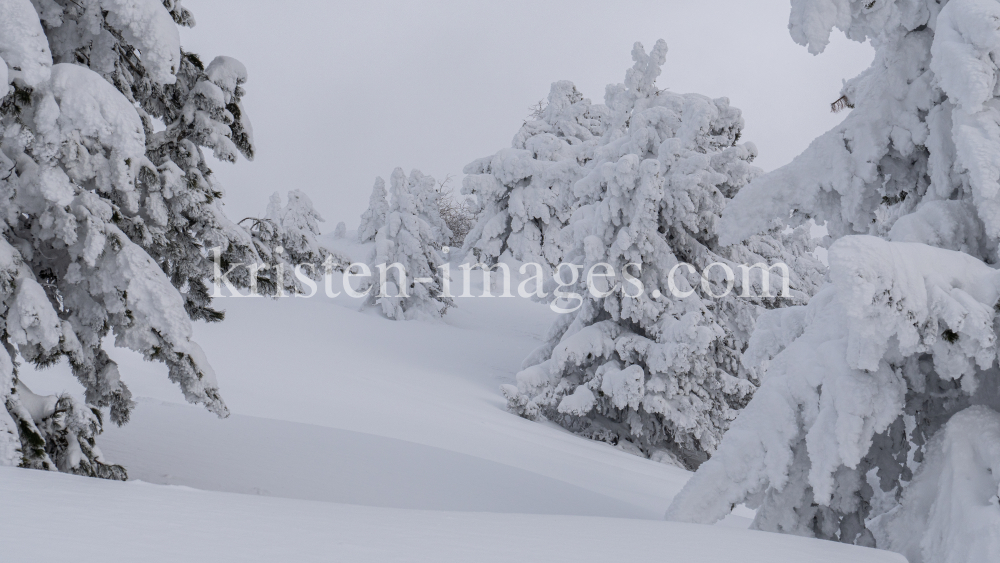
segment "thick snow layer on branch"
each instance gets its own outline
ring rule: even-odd
[[[246,82],[248,78],[246,67],[239,61],[231,57],[223,56],[218,56],[210,63],[205,72],[209,80],[220,88],[227,94],[226,103],[230,102],[230,97],[234,94],[238,86]]]
[[[990,0],[952,0],[941,11],[938,17],[934,41],[931,47],[931,70],[935,73],[939,85],[954,106],[952,118],[957,166],[967,171],[973,197],[987,234],[994,239],[1000,238],[1000,163],[995,156],[1000,153],[1000,109],[995,98],[1000,69],[994,61],[1000,56],[1000,4]]]
[[[141,157],[145,148],[145,138],[141,121],[133,105],[116,89],[98,74],[83,67],[71,64],[58,64],[53,66],[50,91],[60,107],[59,124],[65,132],[78,130],[82,136],[94,137],[109,149],[117,150],[126,157]]]
[[[28,278],[22,278],[18,281],[12,305],[8,311],[6,321],[6,329],[10,335],[11,341],[17,345],[38,344],[48,351],[55,347],[63,335],[59,317],[49,301],[44,289],[35,280]]]
[[[47,94],[55,103],[43,104],[36,117],[37,130],[45,140],[56,148],[69,143],[82,146],[88,138],[95,140],[110,153],[110,160],[105,159],[103,154],[92,155],[85,149],[75,151],[75,157],[86,163],[70,167],[75,176],[97,177],[99,187],[106,191],[113,188],[128,192],[132,189],[133,169],[145,155],[145,136],[142,123],[136,110],[126,98],[98,74],[81,66],[63,63],[52,66],[52,76]]]
[[[6,62],[2,84],[6,86],[9,80],[18,80],[26,86],[34,87],[49,79],[52,57],[46,37],[34,7],[29,0],[0,0],[0,60]]]
[[[218,397],[216,377],[201,348],[192,339],[192,326],[184,308],[184,301],[164,273],[142,249],[128,241],[121,232],[116,232],[117,238],[122,244],[121,250],[116,253],[105,252],[94,269],[86,278],[90,294],[103,295],[110,313],[126,314],[133,321],[128,325],[114,327],[116,345],[129,348],[148,356],[153,356],[161,352],[177,356],[167,360],[171,379],[180,385],[188,401],[203,404],[210,410],[223,417],[229,412]]]
[[[110,26],[121,31],[125,40],[139,49],[144,67],[150,74],[149,78],[160,84],[171,84],[175,83],[180,59],[180,42],[178,28],[172,17],[160,0],[100,0],[102,9],[108,12],[106,19]]]
[[[894,39],[900,28],[912,30],[932,19],[940,9],[943,2],[915,0],[792,0],[789,30],[793,39],[814,54],[822,53],[828,43],[833,28],[841,29],[850,40],[862,42],[870,40],[876,47]]]
[[[758,528],[816,535],[785,508],[805,505],[810,514],[827,510],[849,515],[858,509],[865,468],[879,467],[880,472],[893,470],[893,461],[881,456],[894,454],[889,427],[903,415],[904,397],[909,390],[918,392],[939,381],[957,380],[964,394],[976,392],[978,370],[990,369],[997,357],[996,336],[993,329],[994,307],[1000,296],[1000,272],[965,254],[912,243],[891,243],[872,237],[847,237],[834,244],[830,252],[831,283],[804,307],[773,312],[755,335],[753,343],[776,351],[759,390],[725,435],[715,456],[703,465],[669,508],[668,518],[703,523],[718,520],[740,502],[763,502],[756,521]],[[789,322],[775,322],[776,315]]]
[[[232,117],[233,122],[230,126],[231,132],[226,134],[245,157],[249,160],[253,160],[254,150],[253,129],[247,113],[244,109],[240,100],[245,93],[242,86],[248,79],[247,70],[241,62],[233,58],[225,56],[217,56],[208,66],[205,70],[206,77],[223,92],[224,102],[217,107],[225,107],[225,112]],[[227,159],[235,161],[235,153]]]
[[[815,52],[822,51],[834,26],[855,40],[870,40],[877,51],[872,66],[843,86],[843,100],[853,109],[840,125],[818,138],[790,164],[753,181],[724,213],[719,239],[727,245],[766,229],[772,217],[790,218],[791,226],[812,219],[826,224],[833,238],[853,234],[870,234],[885,237],[898,221],[938,200],[966,200],[972,205],[935,210],[922,217],[920,229],[929,243],[966,251],[993,262],[1000,244],[1000,165],[994,155],[1000,153],[1000,109],[996,89],[1000,76],[1000,4],[990,0],[951,0],[947,3],[912,1],[794,0],[790,26],[793,37]],[[948,222],[970,227],[949,231]],[[980,240],[968,240],[981,232]]]
[[[891,346],[897,347],[900,354],[907,356],[922,352],[934,352],[936,365],[950,379],[973,373],[977,364],[982,369],[988,369],[996,356],[996,337],[993,330],[993,306],[1000,297],[1000,272],[966,254],[912,243],[890,243],[871,237],[848,237],[832,246],[829,255],[831,280],[836,288],[848,323],[848,363],[852,369],[875,371]],[[959,336],[956,345],[928,334],[928,328],[940,322],[945,324]],[[952,364],[943,361],[956,353],[965,360]]]

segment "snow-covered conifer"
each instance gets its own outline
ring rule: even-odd
[[[7,0],[0,2],[0,54],[5,94],[0,104],[0,218],[0,315],[4,324],[0,382],[0,462],[122,479],[125,470],[105,463],[94,441],[103,424],[102,408],[110,408],[110,421],[124,424],[134,403],[117,367],[103,349],[107,339],[167,365],[169,378],[180,385],[185,397],[224,417],[228,412],[218,393],[216,379],[201,349],[191,339],[191,319],[221,320],[222,314],[212,309],[206,281],[213,271],[207,248],[222,245],[227,261],[254,255],[251,236],[227,220],[218,206],[222,191],[213,181],[201,150],[210,147],[219,160],[253,155],[252,131],[240,104],[247,72],[237,61],[221,56],[205,67],[196,56],[180,49],[177,25],[193,25],[193,16],[175,0],[79,0],[74,2]],[[84,405],[69,396],[39,397],[18,376],[16,356],[41,367],[65,358],[84,389]],[[154,119],[159,119],[166,128],[154,134]]]
[[[160,265],[185,299],[185,306],[193,319],[220,321],[224,313],[213,309],[206,280],[212,276],[213,261],[203,259],[206,248],[221,247],[224,269],[235,263],[249,263],[257,260],[249,235],[226,219],[219,205],[224,191],[213,178],[201,151],[210,148],[217,159],[233,163],[239,154],[253,159],[252,129],[241,102],[248,73],[240,62],[228,57],[217,57],[206,67],[197,55],[183,50],[179,44],[178,25],[194,25],[193,15],[176,1],[85,0],[77,2],[40,2],[39,14],[55,62],[83,66],[101,75],[136,106],[146,137],[146,166],[139,167],[133,192],[124,195],[108,191],[105,195],[119,207],[115,223]],[[249,281],[247,268],[240,268],[228,277],[237,285],[245,287]],[[155,132],[154,120],[159,120],[166,128]]]
[[[414,169],[408,180],[402,169],[396,167],[390,178],[390,204],[384,225],[379,228],[376,237],[372,263],[376,270],[367,303],[378,306],[387,317],[397,320],[442,316],[452,304],[451,298],[444,296],[440,266],[445,262],[440,253],[440,245],[451,237],[438,212],[434,179]],[[384,267],[385,283],[382,288],[380,269]],[[377,187],[385,182],[375,182]]]
[[[572,185],[586,174],[585,168],[607,126],[608,112],[606,106],[590,104],[569,80],[552,83],[546,106],[536,113],[538,118],[525,123],[514,137],[511,147],[475,161],[465,167],[462,193],[473,196],[477,204],[477,221],[465,239],[464,250],[473,252],[480,262],[493,264],[507,251],[518,261],[556,265],[562,256],[560,232],[570,218],[576,199],[572,192]]]
[[[345,222],[341,221],[336,226],[334,230],[333,236],[338,239],[342,239],[346,236],[347,228]]]
[[[995,368],[997,349],[995,306],[1000,299],[1000,272],[967,254],[915,243],[889,242],[872,236],[843,237],[830,248],[830,283],[805,306],[772,311],[761,317],[747,353],[749,362],[769,361],[763,385],[729,430],[715,456],[703,465],[670,507],[669,518],[707,523],[727,514],[733,505],[745,502],[758,509],[754,527],[873,546],[919,545],[922,537],[933,537],[954,545],[965,532],[942,524],[943,518],[930,519],[929,526],[908,526],[890,515],[903,497],[903,512],[909,512],[907,500],[950,511],[950,517],[962,522],[987,505],[989,497],[960,496],[937,504],[906,488],[941,428],[952,416],[973,404],[1000,407]],[[939,550],[907,552],[912,561],[938,561]],[[987,438],[974,432],[963,439],[974,442]],[[943,484],[923,485],[924,493]]]
[[[584,266],[570,291],[579,295],[579,312],[562,316],[551,329],[548,343],[527,359],[515,385],[503,386],[511,410],[529,418],[544,416],[588,437],[614,443],[645,456],[678,460],[695,467],[711,453],[738,409],[744,406],[758,384],[755,376],[739,360],[760,309],[779,305],[783,300],[764,296],[762,282],[769,281],[772,297],[781,286],[776,277],[756,269],[745,284],[739,265],[788,263],[792,298],[803,300],[820,281],[821,266],[804,252],[803,231],[782,235],[776,230],[731,248],[718,244],[715,226],[730,197],[760,172],[750,164],[757,152],[752,144],[738,144],[743,118],[726,100],[659,90],[654,85],[666,55],[666,44],[661,40],[648,55],[637,42],[633,51],[635,66],[626,73],[626,83],[608,86],[609,129],[592,151],[593,162],[572,190],[580,202],[566,229],[568,240],[577,241],[563,255],[567,263]],[[610,264],[618,280],[590,290],[589,272],[608,273],[602,263]],[[724,294],[728,282],[734,291],[723,298],[712,297]],[[732,269],[735,279],[728,280],[723,265]],[[571,278],[565,267],[561,279]],[[626,273],[638,281],[628,283]]]
[[[758,180],[736,197],[736,203],[727,210],[721,236],[727,243],[759,231],[775,217],[791,216],[793,226],[811,220],[826,225],[834,239],[851,234],[868,234],[898,241],[920,242],[964,252],[992,262],[997,258],[996,240],[1000,237],[1000,174],[995,174],[991,150],[1000,150],[1000,135],[993,133],[994,100],[999,99],[988,86],[997,69],[988,59],[995,31],[977,26],[997,10],[990,1],[966,0],[935,3],[891,1],[844,3],[842,18],[829,19],[829,0],[795,0],[790,27],[793,38],[814,53],[822,52],[835,25],[854,40],[871,40],[876,49],[873,65],[843,86],[842,99],[853,108],[841,124],[818,138],[790,164]]]
[[[358,231],[358,236],[359,242],[364,243],[374,240],[375,236],[378,231],[385,223],[389,208],[388,197],[385,186],[385,181],[380,177],[376,179],[371,196],[368,209],[363,213]]]
[[[415,199],[418,216],[424,220],[430,228],[429,236],[424,238],[424,242],[438,249],[443,245],[448,244],[452,237],[452,233],[447,223],[441,215],[440,193],[435,179],[429,175],[425,175],[418,170],[412,170],[407,184],[409,192]]]
[[[869,69],[845,84],[841,105],[854,108],[841,125],[818,138],[792,163],[758,179],[741,191],[724,213],[720,239],[730,244],[757,232],[773,218],[791,218],[793,226],[811,218],[826,223],[835,241],[830,250],[830,283],[808,305],[769,313],[759,321],[746,361],[768,363],[764,384],[723,440],[719,450],[678,495],[667,515],[676,519],[705,522],[719,518],[741,501],[758,508],[754,527],[893,549],[905,553],[912,563],[943,561],[975,563],[1000,560],[995,447],[1000,377],[996,371],[999,275],[994,267],[1000,236],[1000,183],[996,155],[1000,153],[998,70],[1000,4],[985,0],[842,2],[793,0],[791,36],[815,53],[823,50],[835,25],[856,41],[871,40],[876,59]]]
[[[297,266],[302,265],[301,273],[318,280],[329,270],[342,271],[347,260],[331,252],[319,243],[320,232],[318,223],[324,221],[306,194],[298,189],[288,192],[286,205],[282,205],[281,196],[277,191],[271,197],[263,218],[246,218],[240,224],[246,224],[255,244],[257,252],[263,262],[255,272],[255,289],[262,295],[287,295],[302,289],[294,273]]]

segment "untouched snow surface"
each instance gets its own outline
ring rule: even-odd
[[[110,462],[126,465],[132,478],[161,484],[407,508],[506,511],[661,519],[671,499],[690,475],[676,467],[651,462],[602,443],[581,439],[557,427],[528,421],[507,413],[498,385],[511,382],[522,361],[542,340],[556,314],[545,306],[519,298],[464,298],[441,322],[390,321],[370,310],[359,312],[361,299],[316,297],[308,299],[225,298],[218,304],[228,312],[224,323],[195,325],[195,338],[201,343],[223,386],[222,393],[235,416],[221,420],[199,408],[178,404],[184,400],[159,367],[123,350],[113,352],[134,395],[153,398],[139,403],[129,424],[119,429],[109,424],[98,442]],[[78,387],[62,366],[29,376],[37,393],[75,391]],[[482,471],[491,472],[494,488],[472,494],[472,483],[483,483]],[[368,246],[337,249],[356,256]],[[451,491],[447,500],[429,492]],[[746,528],[749,520],[737,518],[735,524]],[[338,471],[353,476],[338,481]],[[431,487],[426,494],[415,486]]]
[[[715,528],[662,522],[664,511],[691,474],[681,469],[640,458],[609,445],[581,439],[554,425],[531,422],[507,413],[498,386],[512,381],[523,359],[541,343],[555,315],[548,307],[518,298],[465,298],[441,322],[389,321],[370,311],[359,311],[360,300],[319,296],[309,299],[222,299],[228,317],[223,324],[195,324],[195,338],[205,349],[233,415],[223,421],[197,407],[183,405],[180,391],[168,382],[162,368],[124,350],[114,352],[124,378],[140,400],[130,423],[120,429],[109,424],[98,442],[109,462],[126,465],[132,482],[122,484],[19,469],[0,470],[0,545],[17,560],[46,560],[73,552],[75,560],[294,561],[593,561],[650,556],[680,561],[901,562],[897,555],[827,542],[746,531],[752,512],[742,509]],[[38,393],[79,390],[64,365],[27,376]],[[359,258],[371,246],[354,244],[351,234],[335,243],[337,251]]]
[[[818,563],[906,563],[900,555],[839,544],[781,535],[677,523],[604,518],[402,510],[200,491],[181,487],[155,486],[140,482],[119,483],[22,469],[0,468],[0,495],[5,507],[0,513],[0,541],[10,561],[56,561],[72,554],[72,561],[210,561],[214,563],[258,561],[327,561],[376,562],[411,561],[479,563],[518,561],[528,562],[654,560],[694,563],[738,562],[743,563],[803,562]],[[50,532],[40,539],[36,534],[42,522]]]
[[[118,430],[102,442],[106,457],[125,463],[132,479],[157,483],[182,485],[199,489],[386,507],[439,510],[587,515],[650,519],[662,517],[656,511],[552,477],[455,451],[382,436],[332,428],[237,415],[222,421],[194,406],[158,404],[143,401],[126,430]]]

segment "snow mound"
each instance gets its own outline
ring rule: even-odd
[[[196,407],[143,400],[127,426],[108,428],[100,440],[103,452],[128,468],[130,478],[158,484],[181,485],[197,489],[393,508],[487,512],[577,515],[656,519],[662,516],[654,510],[534,472],[455,451],[367,433],[248,416],[234,415],[223,421]]]

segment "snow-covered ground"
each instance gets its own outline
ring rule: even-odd
[[[506,412],[497,386],[510,382],[524,357],[540,343],[555,314],[546,307],[523,299],[461,299],[441,322],[388,321],[371,312],[358,312],[359,300],[318,296],[311,299],[226,299],[227,320],[220,325],[197,324],[196,338],[208,353],[233,416],[225,420],[183,403],[180,393],[166,381],[162,368],[129,354],[115,354],[127,381],[140,401],[128,426],[108,428],[99,443],[109,461],[126,465],[132,482],[123,484],[15,469],[0,470],[3,543],[21,558],[73,553],[77,561],[104,560],[265,561],[379,561],[604,560],[632,555],[680,561],[902,561],[897,555],[818,541],[746,531],[751,513],[744,509],[714,528],[662,522],[664,510],[690,474],[682,469],[641,459],[611,446],[578,438],[556,426],[526,421]],[[63,367],[55,367],[32,378],[42,393],[76,389]],[[28,532],[46,521],[45,542]]]
[[[6,561],[74,561],[213,562],[375,562],[410,561],[479,563],[518,561],[531,562],[639,560],[657,560],[690,563],[737,561],[744,563],[805,562],[816,563],[899,563],[906,560],[897,555],[838,544],[772,534],[665,522],[607,518],[405,510],[211,492],[136,482],[120,483],[20,469],[0,468],[0,495],[5,509],[0,512],[0,541]],[[36,532],[43,523],[47,532],[42,538]]]

